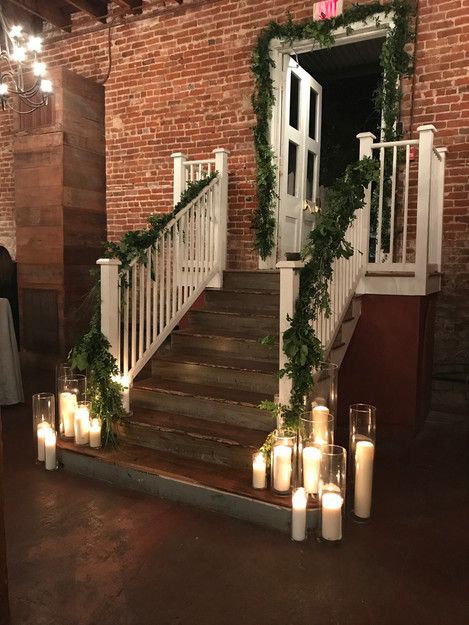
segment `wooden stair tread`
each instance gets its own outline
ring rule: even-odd
[[[222,328],[217,329],[203,330],[192,327],[188,327],[183,329],[174,330],[171,334],[195,336],[205,338],[226,338],[249,343],[259,343],[259,339],[249,336],[242,332],[237,332],[233,330],[225,330]],[[278,339],[276,336],[276,343],[278,347]]]
[[[260,373],[273,374],[278,373],[278,366],[275,362],[251,360],[224,356],[216,353],[212,353],[208,356],[198,355],[193,352],[189,353],[174,353],[170,351],[167,353],[156,353],[155,360],[177,363],[191,364],[200,365],[208,367],[216,367],[239,371],[247,371]]]
[[[274,495],[269,489],[257,490],[252,488],[250,471],[243,471],[220,465],[216,465],[193,459],[182,457],[148,448],[121,442],[117,448],[112,450],[97,450],[84,446],[77,446],[68,441],[58,440],[59,448],[121,467],[143,471],[150,474],[173,479],[242,496],[286,508],[291,508],[291,498]],[[314,500],[310,507],[318,507]]]
[[[206,291],[213,293],[222,293],[239,294],[262,295],[279,296],[279,290],[267,290],[252,288],[244,288],[240,289],[234,288],[224,288],[219,289],[213,288],[207,288]]]
[[[264,442],[266,435],[263,431],[191,417],[178,414],[137,407],[132,414],[122,420],[123,422],[175,433],[182,433],[199,439],[203,438],[229,445],[248,447],[256,449]]]
[[[221,318],[229,316],[244,318],[248,317],[251,318],[261,318],[278,319],[278,313],[261,313],[256,310],[241,311],[231,310],[215,310],[217,309],[195,309],[190,311],[190,315],[202,315],[206,314],[211,315],[219,315]]]
[[[156,376],[134,382],[133,388],[137,390],[156,391],[191,397],[195,397],[207,399],[244,406],[257,408],[261,401],[268,399],[272,400],[273,396],[269,394],[246,391],[219,386],[210,386],[162,379]]]

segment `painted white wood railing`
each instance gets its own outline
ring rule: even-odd
[[[440,281],[445,161],[446,148],[433,148],[435,128],[430,125],[418,127],[419,139],[374,144],[376,137],[371,133],[362,133],[357,136],[360,143],[360,158],[374,156],[374,151],[378,152],[380,167],[379,183],[374,189],[371,184],[365,191],[365,204],[345,235],[355,251],[352,258],[335,260],[333,277],[329,285],[331,315],[320,314],[313,325],[316,336],[320,339],[327,357],[338,333],[354,295],[369,293],[380,294],[423,295],[440,289]],[[280,270],[280,337],[279,354],[280,368],[284,367],[286,361],[281,338],[289,326],[288,317],[292,317],[299,290],[299,273],[304,264],[300,261],[282,261],[276,265]],[[285,376],[279,380],[279,402],[288,404],[292,382]],[[372,232],[370,221],[373,194],[377,200],[376,232]],[[389,234],[385,234],[385,213],[389,213]],[[390,241],[382,251],[385,237]],[[385,187],[385,172],[389,181]],[[390,157],[385,154],[390,150]]]
[[[227,200],[228,178],[228,151],[220,149],[215,151],[214,166],[210,171],[216,171],[217,175],[201,193],[174,217],[167,225],[154,245],[148,248],[141,259],[135,259],[126,270],[120,271],[120,262],[116,259],[101,259],[96,262],[101,267],[101,326],[111,345],[111,352],[116,358],[121,375],[131,381],[150,359],[207,286],[219,287],[222,283],[222,272],[226,268]],[[175,170],[181,183],[174,198],[177,203],[183,190],[190,181],[198,178],[185,177],[183,184],[181,171],[185,167],[178,155],[174,155]],[[208,172],[201,161],[201,167],[196,166],[200,178]]]

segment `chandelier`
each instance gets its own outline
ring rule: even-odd
[[[48,99],[52,92],[52,82],[46,76],[46,64],[39,59],[42,51],[42,38],[38,36],[27,34],[19,24],[8,29],[0,7],[0,33],[3,29],[5,48],[0,41],[0,103],[2,110],[10,109],[20,114],[27,114],[43,106],[47,105]]]

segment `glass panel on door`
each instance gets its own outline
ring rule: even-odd
[[[293,73],[291,73],[290,86],[289,124],[292,128],[299,129],[299,118],[300,86],[300,78]]]
[[[309,114],[309,119],[308,132],[309,138],[317,140],[316,131],[317,104],[317,95],[316,91],[310,88]]]
[[[306,184],[306,200],[313,201],[314,189],[315,158],[315,154],[308,150],[307,159]]]
[[[288,153],[288,166],[287,189],[287,193],[292,196],[296,196],[297,182],[297,162],[298,146],[293,142],[289,140]]]

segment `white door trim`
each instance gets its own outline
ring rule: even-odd
[[[285,58],[292,54],[298,54],[321,48],[315,40],[311,39],[294,41],[293,43],[287,43],[278,39],[272,39],[270,43],[270,56],[275,64],[271,69],[271,77],[273,81],[273,89],[275,100],[270,127],[271,143],[276,165],[280,163],[280,150],[283,124],[284,92],[285,88],[283,63]],[[351,25],[353,32],[347,36],[345,28],[341,27],[334,31],[335,42],[331,46],[345,45],[371,39],[381,38],[386,31],[393,27],[393,15],[391,11],[388,15],[380,14],[380,25],[376,26],[376,17],[369,17],[365,22],[361,21]],[[275,210],[276,228],[274,235],[275,245],[271,255],[264,262],[259,256],[259,269],[271,269],[275,268],[277,261],[278,222],[279,212],[279,206],[277,201]],[[277,171],[276,189],[277,197],[280,197],[280,179]]]

